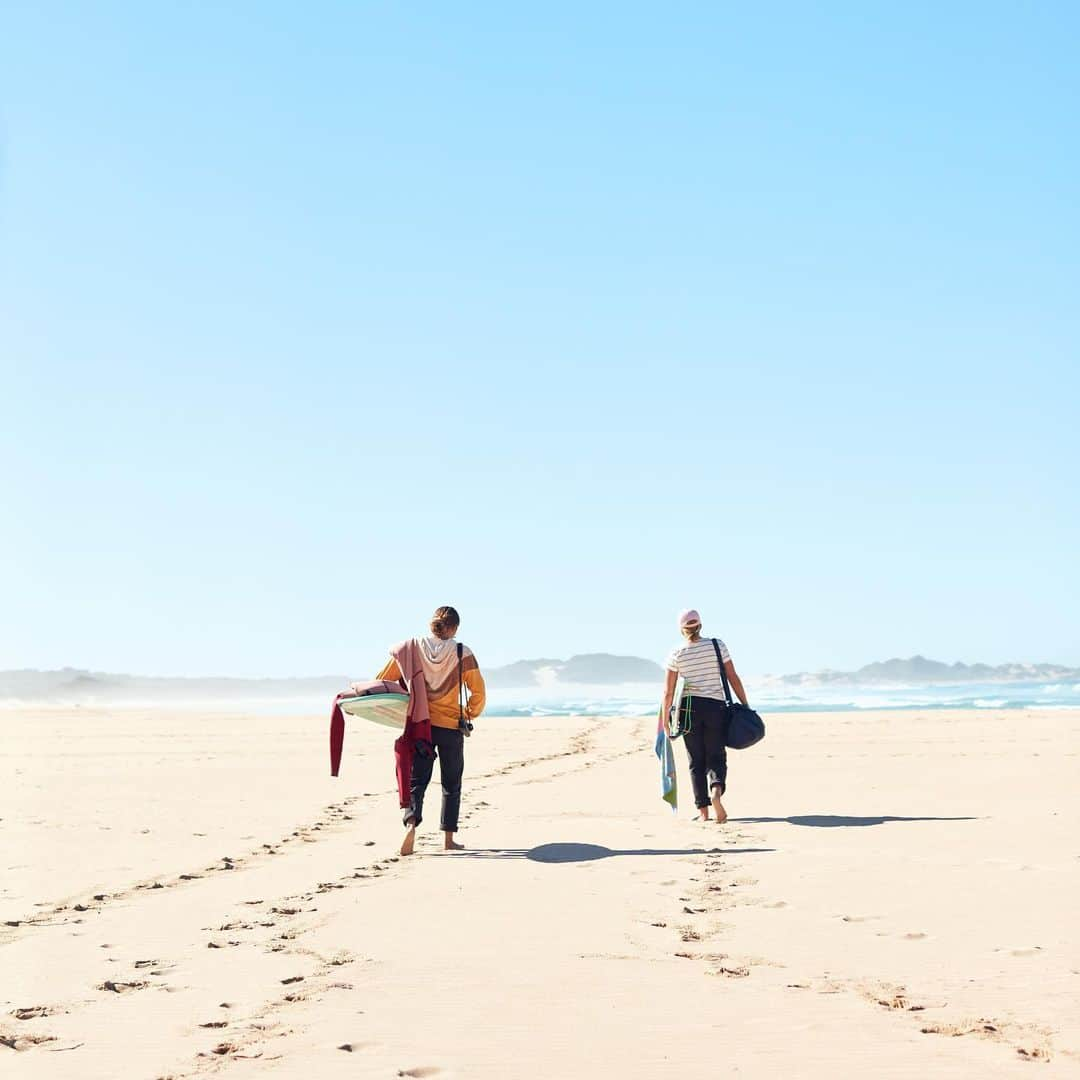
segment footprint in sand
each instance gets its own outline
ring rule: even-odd
[[[25,1051],[42,1044],[57,1041],[56,1037],[43,1035],[21,1034],[23,1035],[0,1032],[0,1044],[18,1052]]]
[[[442,1071],[439,1067],[429,1066],[420,1066],[408,1069],[398,1070],[398,1077],[421,1078],[434,1076],[438,1074]]]
[[[924,932],[909,932],[903,935],[904,940],[924,940],[929,936]]]
[[[147,982],[143,981],[133,981],[125,982],[109,980],[105,980],[102,984],[97,984],[96,989],[121,994],[128,993],[143,989],[151,985]]]
[[[935,1034],[953,1037],[959,1037],[967,1035],[974,1035],[989,1038],[999,1038],[1002,1030],[998,1024],[984,1019],[980,1019],[975,1021],[961,1024],[943,1023],[932,1023],[919,1029],[922,1034]]]
[[[57,1014],[66,1011],[58,1007],[43,1005],[33,1006],[13,1009],[11,1015],[20,1020],[29,1020]]]
[[[911,1004],[901,989],[889,996],[877,998],[877,1003],[883,1007],[893,1010],[898,1010],[921,1011],[925,1006]]]

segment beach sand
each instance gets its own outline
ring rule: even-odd
[[[676,745],[683,805],[675,817],[660,800],[652,720],[481,719],[467,749],[462,854],[439,852],[437,784],[433,785],[416,855],[401,860],[390,731],[351,721],[340,779],[329,777],[326,718],[87,708],[0,713],[0,1064],[10,1078],[358,1077],[519,1078],[546,1077],[986,1077],[1080,1075],[1080,772],[1080,712],[919,712],[771,716],[766,742],[731,757],[727,826],[694,823],[683,749]]]

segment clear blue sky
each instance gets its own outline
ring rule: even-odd
[[[0,376],[0,668],[71,665],[143,673],[284,675],[368,671],[390,642],[421,630],[436,603],[455,603],[482,664],[597,650],[660,657],[673,642],[676,610],[695,604],[748,672],[848,666],[918,651],[942,659],[1080,661],[1080,424],[1078,6],[1063,4],[173,4],[6,4],[0,55]]]

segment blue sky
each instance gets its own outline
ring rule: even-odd
[[[662,657],[681,606],[698,605],[747,672],[849,666],[914,651],[944,659],[1080,661],[1077,395],[1080,388],[1077,11],[1073,4],[405,5],[359,3],[184,5],[9,4],[0,51],[0,430],[4,502],[0,547],[0,668],[79,666],[144,673],[281,675],[368,671],[392,641],[420,631],[435,604],[455,603],[482,664],[595,650]]]

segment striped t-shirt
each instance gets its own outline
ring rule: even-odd
[[[666,668],[682,676],[685,682],[684,694],[716,699],[721,701],[725,700],[723,685],[712,638],[702,638],[695,642],[689,642],[675,649],[666,660]],[[724,642],[716,639],[722,659],[726,662],[730,661],[730,654]]]

